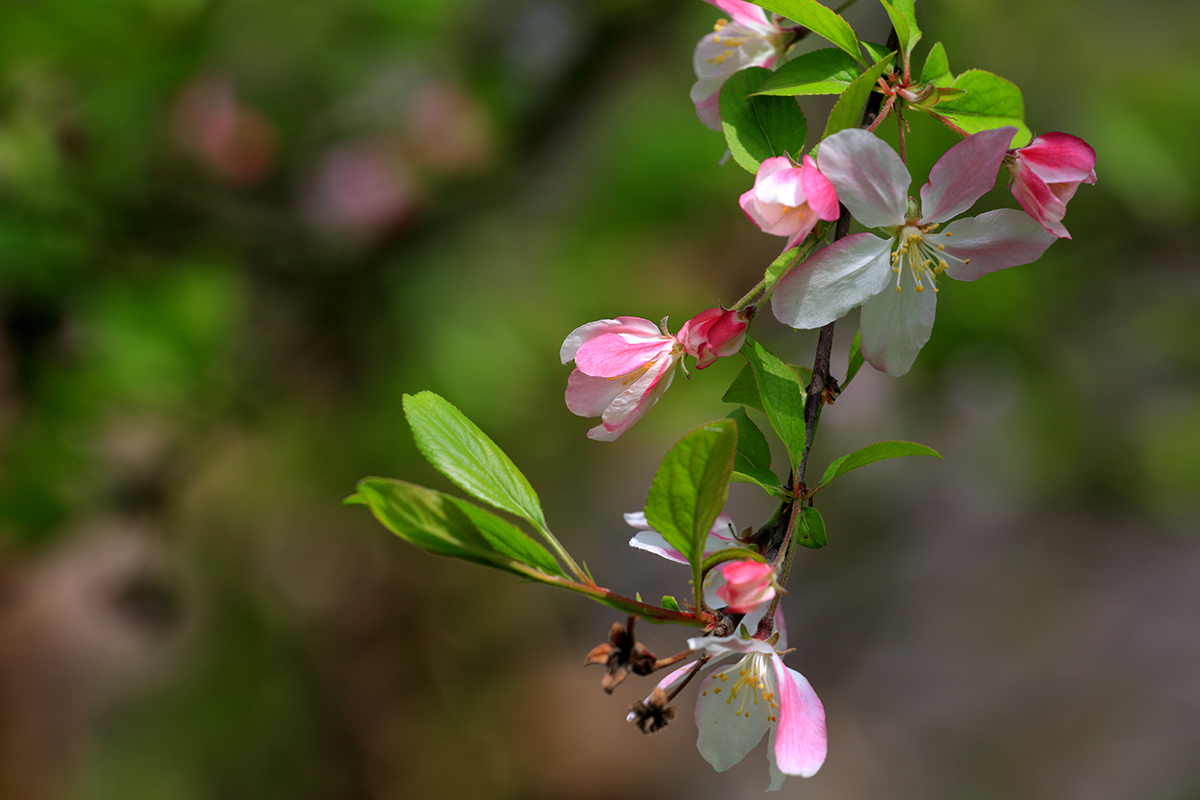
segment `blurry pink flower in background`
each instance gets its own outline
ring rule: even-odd
[[[236,186],[250,186],[266,176],[274,166],[277,158],[278,136],[274,125],[262,112],[240,102],[231,79],[209,76],[195,79],[183,87],[175,97],[171,114],[170,127],[174,139],[181,146],[199,155],[213,172],[224,181]]]
[[[306,186],[301,200],[303,215],[313,227],[330,234],[370,237],[385,232],[416,211],[422,199],[421,188],[402,156],[396,142],[391,139],[360,139],[333,146],[324,152],[316,165],[315,173]]]
[[[1049,232],[1059,238],[1071,238],[1061,221],[1065,213],[1066,205],[1074,195],[1080,183],[1094,184],[1097,178],[1094,167],[1096,159],[1095,150],[1080,138],[1065,133],[1051,132],[1037,137],[1024,147],[1009,151],[1005,163],[1012,175],[1011,190],[1021,207]]]
[[[721,130],[718,102],[720,89],[729,76],[742,69],[754,66],[771,68],[784,49],[784,43],[791,40],[791,33],[782,31],[773,15],[768,15],[761,7],[739,0],[706,0],[730,15],[732,21],[720,20],[715,24],[713,33],[705,35],[696,46],[693,57],[693,65],[698,79],[691,89],[690,95],[699,118],[710,129]]]
[[[818,169],[812,157],[805,155],[801,166],[797,166],[786,156],[768,158],[761,162],[753,188],[740,196],[739,203],[744,212],[760,229],[769,234],[788,237],[784,250],[792,248],[811,232],[818,220],[833,221],[839,217],[839,203],[834,186]]]
[[[747,613],[761,604],[774,598],[776,592],[774,582],[774,569],[770,564],[750,560],[725,563],[720,569],[726,584],[717,590],[717,596],[724,602],[727,611],[735,613]]]

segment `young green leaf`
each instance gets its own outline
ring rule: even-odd
[[[861,75],[848,87],[835,104],[831,112],[823,135],[823,139],[841,130],[859,126],[862,109],[878,79],[895,56],[895,52],[887,54]]]
[[[856,331],[855,337],[853,341],[849,357],[846,375],[840,386],[841,391],[845,389],[858,372],[865,362],[864,358],[861,351],[861,331]]]
[[[357,495],[383,525],[404,540],[431,554],[462,559],[466,561],[507,571],[529,578],[536,578],[539,573],[560,576],[561,569],[543,548],[514,526],[482,509],[443,493],[401,481],[382,478],[366,478],[359,482]]]
[[[794,533],[797,538],[797,542],[803,546],[815,549],[823,547],[827,544],[827,538],[825,526],[822,515],[813,507],[805,507],[800,509],[801,515],[797,520],[797,524]]]
[[[919,80],[920,84],[929,84],[941,87],[949,87],[954,83],[954,77],[950,71],[944,47],[941,42],[936,42],[926,57]]]
[[[892,458],[921,455],[942,458],[938,452],[924,445],[918,443],[903,441],[886,441],[876,443],[840,457],[830,464],[816,488],[820,489],[826,487],[835,479],[848,472],[871,463]]]
[[[754,94],[771,72],[761,67],[751,67],[736,72],[728,78],[720,90],[719,103],[722,126],[731,154],[736,162],[751,173],[756,173],[761,162],[769,158],[802,151],[807,134],[807,128],[804,116],[795,100],[787,97],[759,96]]]
[[[762,407],[772,427],[783,442],[793,468],[798,464],[805,445],[804,409],[806,393],[795,372],[757,342],[747,337],[741,352],[748,360],[762,403]]]
[[[680,611],[680,607],[675,597],[668,595],[663,595],[661,602],[661,607],[673,611]]]
[[[799,55],[778,67],[759,87],[756,94],[792,96],[841,94],[859,75],[858,61],[845,52],[835,48],[824,48]]]
[[[858,38],[851,26],[838,14],[815,0],[759,0],[756,4],[794,21],[826,39],[857,60],[862,62]]]
[[[1031,134],[1024,121],[1023,97],[1019,88],[1005,79],[986,71],[976,69],[967,71],[957,76],[952,85],[954,89],[962,90],[965,94],[939,102],[934,112],[945,117],[969,134],[1010,125],[1017,126],[1019,130],[1010,147],[1022,146],[1030,140]]]
[[[770,468],[771,456],[769,446],[761,431],[748,416],[743,408],[738,407],[727,417],[734,420],[737,426],[738,435],[733,472],[731,480],[757,484],[771,491],[780,489],[780,481]]]
[[[498,509],[523,517],[540,530],[546,531],[546,523],[537,495],[525,477],[502,450],[459,410],[445,399],[430,391],[422,391],[415,395],[403,395],[403,408],[412,430],[417,447],[424,457],[458,487]]]
[[[920,40],[922,34],[916,22],[913,0],[894,0],[890,3],[885,0],[880,0],[896,32],[900,47],[904,54],[906,64],[915,44]]]
[[[688,559],[697,578],[705,541],[714,521],[724,506],[728,491],[728,482],[733,469],[738,434],[735,421],[724,419],[705,424],[686,435],[674,445],[661,462],[650,487],[645,508],[646,520],[674,548]]]
[[[722,397],[723,402],[747,406],[765,413],[751,366],[747,364],[742,369]]]

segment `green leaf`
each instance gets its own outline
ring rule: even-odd
[[[675,597],[668,595],[663,595],[660,606],[672,611],[681,611],[680,607]]]
[[[358,496],[371,510],[380,523],[404,540],[431,554],[454,558],[511,572],[526,577],[535,577],[538,572],[561,575],[562,571],[545,550],[523,533],[505,521],[467,502],[421,486],[386,478],[366,478],[358,483]]]
[[[825,526],[822,515],[813,507],[804,507],[798,520],[795,532],[799,544],[814,549],[824,547],[827,543],[827,538]]]
[[[814,33],[826,39],[857,60],[861,62],[860,46],[857,36],[849,24],[838,14],[815,0],[759,0],[756,4],[775,12],[808,28]]]
[[[965,94],[939,102],[935,108],[936,113],[949,119],[968,134],[1010,125],[1017,126],[1019,130],[1010,147],[1022,146],[1030,139],[1031,133],[1024,121],[1024,106],[1021,91],[1016,85],[1003,78],[983,70],[969,70],[957,76],[952,85],[956,89],[963,90]]]
[[[740,166],[752,173],[756,173],[760,163],[768,158],[802,151],[807,134],[807,127],[803,113],[793,98],[753,95],[771,72],[761,67],[752,67],[736,72],[728,78],[720,90],[719,106],[723,129],[731,154]]]
[[[522,517],[544,532],[546,525],[537,495],[525,477],[502,450],[459,410],[434,392],[423,391],[415,395],[403,395],[403,408],[412,430],[418,449],[430,463],[461,489],[499,509]]]
[[[870,58],[870,63],[875,63],[887,56],[888,53],[895,52],[883,44],[867,42],[863,42],[862,46],[867,52]]]
[[[886,55],[856,79],[845,91],[835,104],[831,112],[823,135],[823,139],[841,130],[856,127],[860,124],[862,110],[877,80],[896,54],[893,52]]]
[[[844,390],[858,372],[865,362],[864,358],[861,351],[861,330],[857,331],[853,341],[848,361],[846,377],[840,385],[840,389]]]
[[[897,34],[898,41],[906,59],[910,56],[913,48],[920,39],[922,34],[916,22],[913,0],[893,0],[892,4],[885,0],[880,0]]]
[[[918,443],[903,441],[886,441],[876,443],[840,457],[830,464],[816,488],[819,489],[829,485],[835,479],[848,472],[871,463],[892,458],[921,455],[942,458],[938,452],[924,445]]]
[[[703,554],[703,545],[716,518],[724,506],[727,497],[728,483],[733,467],[738,435],[735,421],[724,419],[705,424],[686,435],[672,447],[659,465],[648,494],[645,509],[647,521],[674,548],[688,559],[696,574]]]
[[[936,42],[926,57],[919,80],[920,84],[929,84],[941,87],[949,87],[954,83],[954,77],[950,71],[944,47],[941,42]]]
[[[752,367],[747,363],[740,371],[733,382],[722,397],[722,401],[728,403],[748,406],[765,413],[759,393]]]
[[[799,55],[778,67],[759,87],[756,94],[793,96],[841,94],[859,75],[858,61],[843,51],[835,48],[826,48]]]
[[[737,424],[738,437],[733,470],[731,480],[757,484],[768,489],[780,489],[780,481],[771,468],[771,456],[769,446],[762,432],[747,415],[743,408],[738,408],[727,416]]]
[[[516,560],[549,574],[565,576],[561,566],[541,544],[529,537],[526,533],[509,522],[465,500],[453,497],[447,498],[456,505],[471,521],[493,549]]]
[[[748,360],[762,403],[762,408],[773,428],[784,444],[793,468],[798,464],[805,445],[805,427],[804,418],[805,390],[794,371],[754,340],[747,336],[741,352]]]

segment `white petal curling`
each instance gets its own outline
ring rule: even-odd
[[[902,291],[898,292],[893,288],[886,288],[863,305],[860,318],[861,348],[865,360],[878,370],[893,376],[903,375],[910,369],[921,348],[929,339],[933,325],[936,307],[936,294],[929,285],[924,292],[917,292],[911,270],[903,269],[901,273]]]
[[[892,242],[864,232],[843,238],[818,253],[784,276],[777,284],[772,299],[772,310],[781,322],[800,329],[817,328],[837,319],[884,289],[891,275],[890,256]]]
[[[945,245],[945,252],[959,260],[949,260],[946,274],[955,279],[970,281],[997,270],[1035,261],[1057,238],[1025,212],[1014,209],[998,209],[970,218],[955,220],[945,230],[946,236],[937,239]],[[959,263],[969,258],[969,263]]]
[[[903,162],[892,148],[872,133],[857,128],[839,131],[822,142],[817,157],[818,168],[835,187],[839,199],[865,227],[888,228],[904,223],[907,209],[907,193],[911,178]]]
[[[929,180],[921,189],[922,223],[943,222],[966,211],[985,193],[995,185],[996,178],[1013,136],[1018,130],[1013,125],[996,129],[983,131],[964,138],[948,150],[931,169]]]

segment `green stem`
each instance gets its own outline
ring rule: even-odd
[[[555,576],[548,576],[530,568],[526,572],[534,580],[576,592],[616,609],[652,621],[687,625],[702,628],[710,624],[713,620],[712,616],[672,610],[642,602],[619,594],[590,582],[586,584]]]

